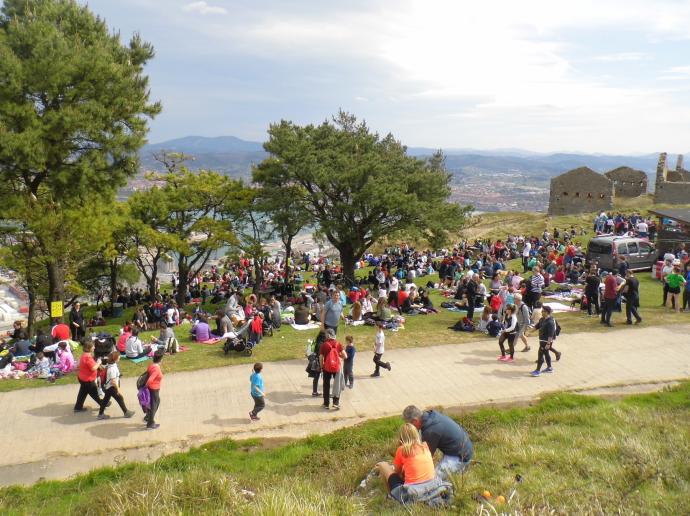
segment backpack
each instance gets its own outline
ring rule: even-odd
[[[555,336],[557,337],[560,335],[561,331],[561,327],[558,322],[554,319],[555,327]]]
[[[323,368],[324,372],[331,373],[338,373],[340,370],[340,359],[336,343],[334,341],[329,344],[330,348],[324,360]]]
[[[138,390],[140,390],[146,386],[149,376],[148,370],[147,370],[139,376],[136,382],[137,391]]]

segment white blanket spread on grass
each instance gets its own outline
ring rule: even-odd
[[[296,330],[308,330],[317,329],[321,326],[317,323],[310,323],[305,325],[293,324],[289,325]]]
[[[579,311],[579,307],[575,306],[577,307],[572,308],[569,306],[560,303],[550,302],[546,302],[548,303],[543,303],[543,306],[549,306],[552,310],[554,312],[560,312]]]

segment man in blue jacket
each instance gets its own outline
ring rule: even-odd
[[[403,410],[403,419],[416,427],[421,433],[422,441],[427,443],[432,456],[438,448],[443,454],[443,458],[436,467],[436,475],[446,479],[450,473],[462,472],[468,467],[473,455],[473,445],[465,429],[449,417],[433,410],[423,412],[413,404]]]

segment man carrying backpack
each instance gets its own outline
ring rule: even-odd
[[[335,340],[335,332],[330,328],[326,330],[326,339],[321,346],[319,351],[321,368],[323,373],[323,397],[324,401],[323,406],[326,410],[330,408],[330,399],[331,379],[335,379],[341,370],[341,359],[346,359],[346,354],[341,343]],[[334,409],[339,410],[339,397],[333,397],[333,404]]]
[[[552,308],[546,305],[542,308],[542,317],[535,327],[539,333],[539,346],[537,368],[529,374],[534,377],[540,376],[542,372],[547,373],[552,373],[551,360],[549,352],[553,342],[557,335],[557,324],[552,315]],[[545,360],[547,367],[543,372],[540,370]],[[560,353],[558,353],[557,358],[560,358]]]

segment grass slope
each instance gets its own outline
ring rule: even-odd
[[[518,472],[524,479],[508,511],[532,514],[689,514],[690,468],[687,458],[690,454],[690,381],[672,390],[611,400],[566,393],[550,394],[531,407],[507,409],[484,408],[455,418],[466,427],[475,445],[476,463],[464,477],[455,477],[456,500],[453,512],[467,513],[479,510],[474,495],[488,489],[494,496],[508,494]],[[403,513],[403,509],[385,499],[378,479],[362,496],[355,495],[355,488],[376,461],[392,457],[400,419],[389,418],[372,421],[323,436],[314,436],[277,447],[265,446],[258,440],[239,442],[225,440],[209,443],[188,452],[162,458],[151,465],[133,464],[117,468],[104,468],[65,482],[42,482],[28,488],[13,487],[0,490],[0,513],[9,515],[78,513],[89,514],[358,514]],[[257,494],[250,499],[242,494],[245,488]],[[427,513],[421,506],[411,512]]]

